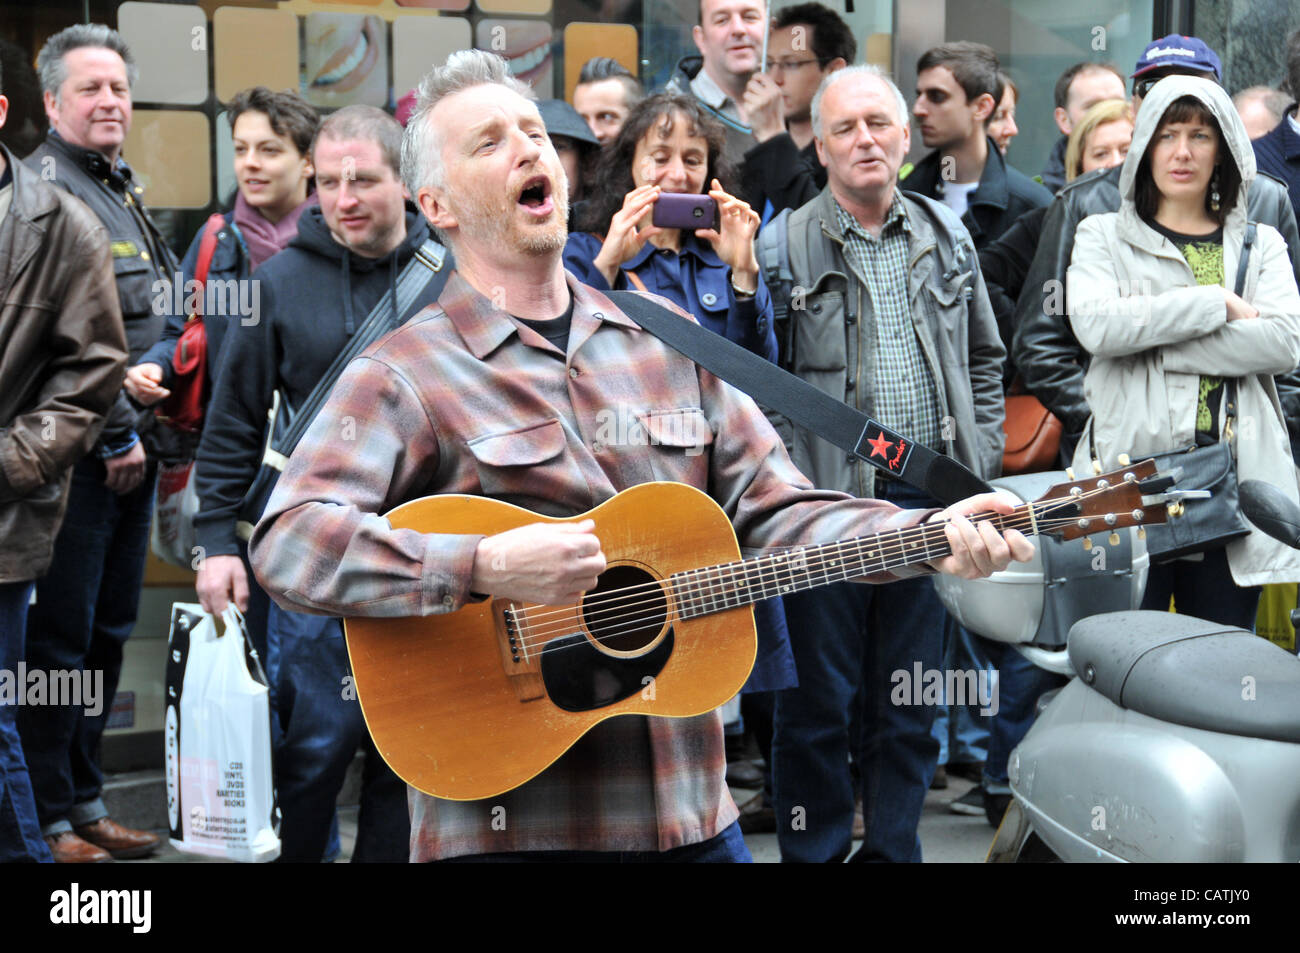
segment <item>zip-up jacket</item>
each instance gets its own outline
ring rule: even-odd
[[[999,474],[1004,443],[1002,366],[1005,355],[971,238],[950,208],[924,197],[900,192],[910,224],[908,297],[913,325],[935,385],[942,415],[951,419],[943,429],[944,451],[985,479]],[[790,306],[792,352],[789,356],[792,372],[829,395],[873,416],[877,383],[874,378],[875,319],[866,282],[846,261],[833,195],[828,187],[814,200],[789,216],[788,248],[794,288],[802,290],[802,307]],[[875,470],[809,432],[786,425],[777,429],[792,437],[791,456],[816,486],[864,497],[874,495]]]
[[[64,191],[49,186],[0,145],[13,179],[11,203],[0,219],[0,541],[0,584],[32,580],[44,574],[52,559],[54,543],[66,508],[73,465],[89,451],[122,384],[126,363],[126,340],[117,303],[106,229],[86,206]]]
[[[159,339],[165,319],[155,303],[157,281],[171,281],[177,262],[143,203],[144,189],[123,159],[112,164],[99,152],[70,144],[53,130],[25,162],[37,175],[74,195],[90,208],[107,230],[120,307],[126,333],[131,366]],[[176,434],[156,423],[153,411],[132,402],[123,389],[117,396],[95,449],[103,457],[131,448],[139,436],[149,455],[166,460],[183,457]]]

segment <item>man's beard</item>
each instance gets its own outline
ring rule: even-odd
[[[531,257],[547,255],[563,250],[567,241],[569,212],[567,179],[561,169],[552,197],[555,213],[548,222],[521,227],[516,218],[516,205],[507,198],[495,201],[468,194],[457,203],[456,215],[461,240],[469,239],[500,248],[514,248]]]

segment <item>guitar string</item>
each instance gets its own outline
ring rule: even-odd
[[[635,607],[639,603],[629,603],[625,596],[637,591],[652,598],[640,601],[640,605],[662,605],[664,601],[662,581],[655,581],[601,593],[602,598],[583,613],[583,618],[588,620],[588,628],[594,628],[600,622],[608,623],[628,616],[623,610]],[[560,630],[569,631],[573,627],[576,607],[551,610],[531,616],[526,609],[516,610],[516,618],[520,618],[523,639],[549,638]],[[847,550],[855,548],[859,551],[848,558],[862,559],[860,540],[869,539],[878,540],[878,536],[856,538],[818,547],[819,552],[805,562],[801,571],[810,576],[819,570],[824,574],[845,572],[841,567],[827,568],[827,562],[842,562]],[[881,554],[882,569],[887,569],[888,560],[917,547],[905,545],[941,525],[930,523],[905,531],[904,542],[891,541],[888,545],[875,547]],[[733,584],[720,575],[707,577],[707,586],[700,585],[700,581],[691,581],[694,595],[702,600],[711,599],[716,612],[719,592],[725,599]],[[1030,504],[1023,504],[1024,510],[1007,514],[989,514],[983,519],[978,518],[984,514],[976,514],[977,521],[990,521],[995,518],[1003,520],[1003,528],[1032,529],[1035,520],[1029,513]],[[780,573],[789,571],[788,566],[779,568],[776,564],[785,554],[776,554],[768,567],[761,567],[762,556],[750,564],[758,567],[758,579],[766,588],[767,580],[779,578]],[[1082,497],[1070,497],[1055,501],[1034,502],[1035,514],[1040,508],[1045,512],[1077,502]],[[742,566],[747,578],[753,581],[754,570],[745,567],[744,561],[721,566]],[[947,546],[946,535],[933,542],[937,546]],[[1087,492],[1092,494],[1109,492],[1108,487]],[[695,572],[707,572],[721,567],[705,567]],[[845,578],[854,578],[867,574],[854,572]],[[1059,525],[1071,524],[1076,517],[1072,516]],[[530,648],[535,645],[526,641],[523,647]],[[950,554],[949,550],[937,554],[941,557]],[[609,617],[610,611],[623,614]],[[551,616],[557,626],[550,625]],[[870,558],[873,562],[876,558],[873,554]],[[676,584],[669,584],[676,590]]]
[[[602,642],[630,634],[627,630],[645,623],[662,623],[666,615],[666,601],[654,600],[652,604],[643,600],[639,605],[665,605],[665,611],[655,610],[652,614],[636,616],[636,612],[626,613],[613,619],[607,619],[599,625],[588,622],[587,628],[597,642]],[[548,628],[535,630],[526,623],[520,626],[521,634],[519,643],[522,648],[535,650],[546,645],[554,637],[564,634],[574,634],[580,627],[577,607],[567,611],[568,619],[548,623]],[[1073,524],[1074,518],[1059,518],[1045,521],[1039,520],[1040,524],[1049,523]],[[715,607],[706,614],[744,607],[747,603],[734,606]],[[852,572],[845,579],[853,579],[869,573]],[[574,648],[584,645],[585,641],[567,647]]]
[[[592,633],[609,631],[611,623],[617,622],[623,628],[662,617],[667,601],[660,580],[601,594],[602,598],[581,615]],[[824,576],[845,573],[845,578],[855,578],[877,570],[868,568],[876,562],[877,556],[864,557],[857,539],[826,546],[818,555],[806,560],[803,567],[793,571],[804,573],[804,579],[810,578],[820,571]],[[529,618],[526,610],[518,610],[523,648],[533,648],[560,632],[571,632],[579,609],[572,608],[553,610]],[[1035,520],[1029,517],[1027,503],[1025,512],[1010,514],[991,514],[980,522],[1001,518],[1004,528],[1030,528]],[[915,547],[892,541],[888,546],[876,546],[872,553],[879,551],[883,570],[890,559]],[[759,567],[758,579],[776,578],[783,572],[789,572],[788,567],[761,567],[761,559],[749,564]],[[1080,497],[1070,497],[1057,502],[1048,501],[1034,506],[1045,511],[1074,503]],[[712,598],[715,604],[713,611],[720,611],[734,606],[716,606],[716,595],[697,585],[695,594],[702,599]],[[1075,522],[1076,517],[1038,520],[1045,525],[1069,525]],[[636,602],[628,602],[626,594],[635,590],[652,590],[640,593],[654,597]],[[639,607],[655,607],[655,614],[629,620],[629,616],[635,615]],[[726,579],[709,579],[707,590],[721,589],[727,586]],[[855,558],[866,572],[848,571],[843,566],[853,565]],[[950,550],[929,556],[930,543],[926,545],[926,559],[950,555]],[[933,541],[934,546],[947,547],[946,535]],[[920,530],[931,532],[942,524],[925,524]],[[745,569],[746,577],[755,586],[753,569]],[[859,550],[845,558],[844,552],[846,548]],[[547,619],[552,616],[563,616],[552,623]],[[677,593],[680,605],[682,593]],[[612,633],[610,639],[620,633]]]
[[[910,545],[943,524],[928,523],[901,531],[886,531],[882,534],[853,538],[813,547],[819,552],[804,561],[804,571],[842,572],[839,568],[828,570],[824,568],[829,560],[843,561],[845,548],[856,548],[860,558],[864,540],[877,541],[881,535],[891,537],[889,544],[873,546],[873,552],[879,551],[883,562],[916,546]],[[972,516],[973,521],[983,522],[999,518],[1004,520],[1004,528],[1031,528],[1034,521],[1028,512],[1031,505],[1045,515],[1054,509],[1072,505],[1087,496],[1108,493],[1114,486],[1087,491],[1080,495],[1022,505],[1010,514],[997,514],[990,511]],[[753,570],[744,568],[746,563],[758,569],[758,579],[766,586],[767,580],[774,580],[789,567],[776,565],[789,557],[791,550],[745,561],[700,568],[687,573],[713,573],[725,567],[741,566],[748,580],[752,578]],[[627,608],[630,604],[613,598],[638,592],[651,597],[656,605],[663,590],[662,580],[601,592],[599,601],[586,616],[594,618],[613,609]],[[694,587],[694,593],[702,598],[713,599],[728,588],[728,580],[719,575],[690,581],[686,584]],[[575,609],[571,607],[528,615],[528,624],[533,627],[544,624],[549,616],[563,617],[563,624],[568,626]],[[940,533],[935,545],[946,545],[946,536]],[[1027,519],[1028,523],[1013,526],[1007,521]],[[773,560],[766,568],[761,565],[763,559]],[[529,610],[516,610],[516,617]],[[900,535],[902,540],[893,540],[894,535]],[[1076,517],[1070,517],[1065,523],[1073,522]]]
[[[526,637],[548,636],[561,630],[570,630],[579,611],[593,631],[610,623],[628,619],[633,613],[625,611],[653,607],[659,613],[669,600],[661,583],[655,583],[651,592],[638,594],[652,597],[630,601],[626,599],[603,599],[581,610],[578,606],[555,610],[544,614],[547,618],[528,616],[526,610],[516,611],[516,618],[523,618],[520,627]],[[845,579],[851,579],[894,568],[887,565],[891,557],[866,556],[853,552],[848,557],[829,561],[836,564],[824,566],[813,560],[794,572],[802,574],[802,579],[809,580],[820,574],[828,579],[832,575],[838,575]],[[739,591],[737,587],[727,585],[725,580],[712,580],[707,591],[701,586],[692,594],[676,592],[676,603],[680,606],[693,596],[703,603],[711,599],[714,604],[709,611],[722,611],[736,606],[718,605],[715,590],[724,590],[721,594],[724,599]],[[951,553],[946,538],[933,544],[935,548],[943,547],[944,551],[922,558],[941,558]],[[784,569],[764,569],[761,574],[773,579],[788,571]],[[1073,522],[1072,517],[1052,520],[1040,520],[1041,523],[1067,525]],[[747,600],[736,605],[743,605],[756,600]],[[749,588],[758,588],[755,581]],[[1004,528],[1021,528],[1009,525]]]

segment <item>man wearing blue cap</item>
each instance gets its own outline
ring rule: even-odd
[[[1117,211],[1122,203],[1118,185],[1122,166],[1086,174],[1063,187],[1050,207],[1042,229],[1042,238],[1029,269],[1016,310],[1012,354],[1029,391],[1039,398],[1064,424],[1061,453],[1068,460],[1091,413],[1082,387],[1089,356],[1076,340],[1068,322],[1064,288],[1077,226],[1087,215]],[[1167,75],[1191,75],[1222,81],[1222,67],[1217,54],[1198,38],[1170,35],[1149,44],[1139,58],[1131,78],[1135,113],[1154,84]],[[1249,220],[1275,226],[1287,242],[1295,271],[1300,279],[1300,233],[1285,184],[1261,171],[1248,190]],[[1292,427],[1300,426],[1300,376],[1294,373],[1276,379],[1285,417]],[[1296,444],[1297,433],[1293,428],[1292,441]]]

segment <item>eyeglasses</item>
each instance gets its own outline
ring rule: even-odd
[[[1133,92],[1136,97],[1144,99],[1157,82],[1164,78],[1163,76],[1136,80],[1133,85]]]
[[[816,57],[802,60],[770,61],[767,62],[765,72],[772,73],[779,69],[784,72],[790,72],[795,71],[809,64],[821,62]]]

